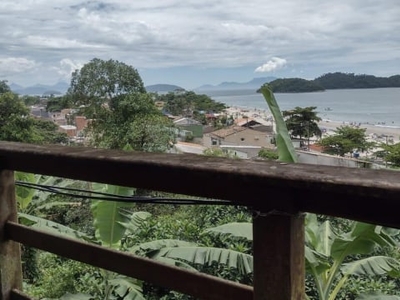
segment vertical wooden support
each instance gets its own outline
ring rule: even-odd
[[[253,219],[254,282],[254,300],[272,299],[277,300],[302,300],[305,296],[305,278],[304,245],[304,216],[301,214],[296,215],[276,214],[257,214]]]
[[[15,195],[14,175],[13,171],[4,170],[0,170],[0,300],[10,300],[10,293],[12,289],[22,289],[22,281],[21,260],[20,245],[15,242],[7,240],[5,236],[4,227],[7,220],[17,221],[17,209]]]

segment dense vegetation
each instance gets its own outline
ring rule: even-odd
[[[283,79],[277,79],[269,83],[270,86],[273,92],[278,93],[291,93],[306,92],[310,92],[323,91],[324,87],[321,85],[311,80],[309,80],[298,78],[285,78]]]
[[[323,91],[329,89],[351,89],[374,88],[400,87],[400,75],[396,75],[388,77],[378,77],[371,75],[362,74],[356,75],[353,73],[346,73],[337,72],[333,73],[327,73],[313,80],[307,80],[299,78],[289,78],[277,79],[269,83],[270,86],[275,93],[289,93],[308,92]]]
[[[368,88],[398,87],[400,87],[400,75],[396,75],[388,77],[378,77],[371,75],[362,74],[356,75],[353,73],[344,73],[336,72],[334,73],[328,73],[323,75],[319,77],[314,80],[315,83],[321,85],[325,89],[345,89]]]

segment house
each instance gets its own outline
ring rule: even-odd
[[[179,141],[174,144],[172,150],[171,148],[170,153],[174,153],[179,154],[183,153],[190,154],[195,154],[202,155],[207,148],[201,145],[197,144],[184,142]]]
[[[174,125],[179,129],[178,135],[183,136],[187,136],[189,131],[190,132],[191,132],[193,138],[202,138],[203,136],[203,125],[198,121],[194,119],[186,117],[182,117],[184,118],[180,118],[173,121]]]
[[[258,131],[265,132],[273,133],[273,125],[272,123],[261,118],[240,118],[233,121],[236,126],[251,128]]]
[[[275,147],[271,143],[271,135],[248,128],[244,127],[236,126],[232,126],[230,127],[224,128],[204,135],[203,140],[203,145],[207,147],[226,145],[238,145],[257,146],[271,148]]]

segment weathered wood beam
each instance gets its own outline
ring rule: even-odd
[[[5,225],[7,221],[17,221],[17,210],[15,196],[14,175],[12,171],[4,170],[0,170],[0,300],[9,300],[11,296],[11,291],[14,289],[22,289],[22,279],[21,260],[20,245],[17,243],[7,239],[5,236]]]
[[[253,217],[253,244],[254,266],[254,300],[267,300],[271,299],[278,300],[302,300],[305,296],[305,272],[304,249],[304,216],[300,214],[291,215],[275,213],[269,214],[265,214],[259,213]]]
[[[12,222],[8,222],[6,226],[7,233],[10,238],[23,244],[72,259],[121,274],[194,296],[197,298],[214,300],[225,299],[234,299],[241,300],[252,299],[253,295],[253,291],[252,287],[205,274],[198,272],[193,272],[177,267],[161,263],[151,259],[136,256],[126,252],[122,252],[58,235],[38,230]]]
[[[5,142],[0,142],[0,164],[3,168],[90,181],[101,182],[190,195],[229,200],[241,205],[249,206],[262,211],[276,210],[290,213],[300,211],[330,215],[394,227],[400,227],[400,220],[397,213],[400,209],[400,172],[377,170],[298,164],[284,164],[273,162],[248,161],[191,155],[178,155],[115,151],[80,147],[42,146]]]

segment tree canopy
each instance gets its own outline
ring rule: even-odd
[[[67,142],[67,138],[65,134],[57,132],[57,126],[50,121],[37,120],[31,117],[28,109],[17,95],[10,92],[0,94],[0,140],[9,141],[41,144],[50,143],[60,143]]]
[[[393,87],[400,87],[400,75],[396,75],[388,77],[378,77],[371,75],[362,74],[356,75],[353,73],[346,73],[336,72],[334,73],[328,73],[321,76],[315,79],[314,82],[322,86],[326,89],[342,89],[365,88]]]
[[[322,139],[319,144],[324,147],[323,152],[330,154],[343,156],[347,153],[351,153],[355,151],[360,151],[362,152],[370,150],[375,144],[367,141],[365,131],[366,133],[366,128],[358,128],[350,126],[341,126],[336,129],[334,135],[328,136]]]
[[[316,136],[321,137],[321,131],[319,127],[317,122],[321,121],[321,118],[317,116],[317,114],[314,110],[318,107],[312,107],[307,107],[303,108],[299,107],[296,107],[292,110],[283,111],[282,113],[285,119],[286,124],[289,131],[292,137],[298,137],[301,139],[304,137],[308,139],[308,144],[310,137]]]
[[[165,102],[164,109],[173,115],[181,115],[187,117],[192,117],[200,121],[203,121],[204,113],[218,113],[226,108],[225,104],[215,101],[208,96],[203,94],[197,94],[191,91],[187,92],[171,92],[157,97],[157,100]],[[203,114],[199,113],[202,112]]]
[[[82,105],[87,107],[89,112],[95,112],[105,103],[115,97],[123,94],[134,93],[146,93],[146,91],[141,78],[137,70],[131,66],[125,64],[116,60],[111,59],[106,61],[96,58],[94,58],[80,69],[72,73],[71,84],[68,93],[73,95],[74,98],[77,105]]]
[[[396,167],[400,167],[400,143],[398,143],[391,145],[387,144],[383,144],[379,146],[383,149],[383,158],[386,162],[390,163],[394,166]]]

